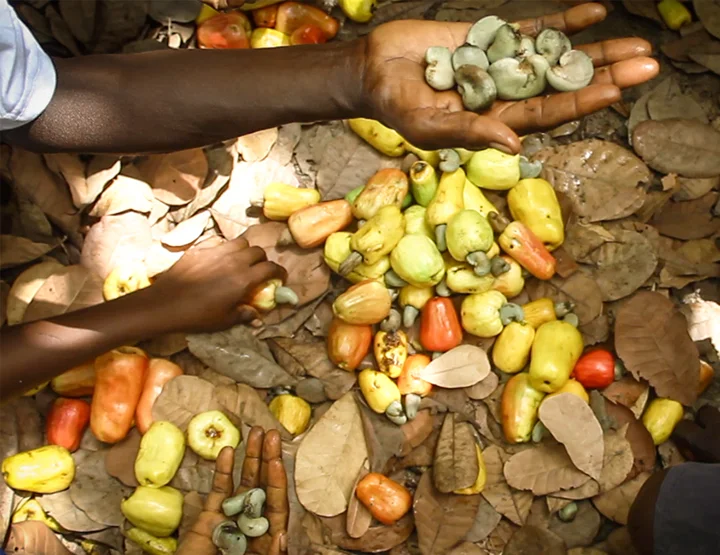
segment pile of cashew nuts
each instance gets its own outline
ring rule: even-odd
[[[446,47],[433,46],[427,50],[425,58],[427,65],[425,75],[427,83],[437,91],[449,90],[456,86],[466,109],[477,112],[489,108],[496,99],[507,100],[521,100],[540,95],[548,84],[558,91],[564,92],[578,90],[588,85],[594,76],[593,62],[586,53],[573,49],[570,41],[566,35],[557,29],[545,29],[534,39],[519,32],[518,27],[495,16],[488,16],[478,21],[470,28],[465,43],[452,52]]]

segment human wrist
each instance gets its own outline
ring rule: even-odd
[[[342,110],[346,113],[345,117],[367,117],[371,111],[364,85],[366,66],[367,40],[364,36],[357,39],[343,43],[344,58],[338,70],[335,74],[337,80],[334,89],[340,92],[338,102]]]

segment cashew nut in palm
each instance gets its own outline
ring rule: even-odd
[[[581,51],[575,50],[570,50],[562,55],[559,60],[559,65],[548,69],[546,73],[546,77],[549,84],[557,90],[562,92],[575,91],[583,88],[589,84],[593,77],[594,73],[594,68],[592,60],[588,55]]]
[[[535,40],[531,37],[527,35],[521,35],[520,48],[519,47],[518,57],[526,57],[531,55],[536,54],[535,44]]]
[[[434,46],[429,48],[426,52],[425,59],[427,66],[425,72],[425,77],[428,84],[436,90],[441,91],[452,89],[455,83],[452,62],[452,55],[449,49],[445,47]]]
[[[517,57],[520,53],[522,35],[511,24],[505,24],[497,30],[495,39],[487,51],[487,55],[488,59],[491,64],[501,59]]]
[[[251,518],[258,518],[262,515],[264,506],[266,499],[266,494],[264,490],[260,488],[255,488],[248,491],[243,512],[246,515]]]
[[[461,67],[465,65],[472,65],[477,66],[486,71],[489,66],[489,62],[484,50],[476,46],[466,44],[457,48],[452,55],[452,62],[454,70],[456,71]]]
[[[497,88],[497,97],[503,100],[521,100],[536,96],[544,91],[546,84],[546,75],[549,65],[545,58],[536,54],[520,60],[513,58],[504,58],[490,65],[488,72],[493,79]]]
[[[571,50],[572,46],[570,41],[564,33],[554,28],[549,28],[542,31],[537,37],[535,41],[535,48],[536,52],[546,58],[546,59],[551,66],[555,65],[563,54]]]
[[[487,16],[473,24],[468,33],[466,40],[467,44],[479,47],[483,50],[487,50],[494,40],[498,29],[507,23],[496,16]]]
[[[212,534],[212,541],[214,545],[220,549],[227,555],[244,555],[247,548],[247,541],[245,536],[239,529],[235,523],[231,521],[224,521],[215,527]]]
[[[252,518],[245,514],[241,514],[237,521],[239,529],[245,536],[253,538],[262,536],[266,533],[269,527],[269,521],[264,517]]]
[[[489,108],[497,98],[497,90],[496,85],[492,77],[484,70],[478,66],[470,65],[464,65],[455,72],[455,77],[458,87],[458,91],[462,98],[464,107],[471,111],[478,112]]]

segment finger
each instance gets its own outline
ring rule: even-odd
[[[702,427],[710,430],[714,433],[720,432],[720,411],[716,408],[710,405],[704,405],[696,413],[695,421]]]
[[[580,31],[591,25],[602,21],[607,15],[607,10],[603,5],[596,3],[588,3],[582,5],[573,7],[563,12],[556,13],[532,19],[523,20],[516,22],[520,28],[520,32],[534,37],[546,28],[556,28],[568,34],[572,34]]]
[[[281,533],[272,536],[272,540],[270,546],[268,550],[268,555],[281,555],[287,551],[287,542],[285,533]]]
[[[248,273],[248,282],[256,284],[260,284],[272,279],[279,279],[283,282],[285,282],[287,278],[287,272],[283,267],[273,262],[264,261],[251,267]]]
[[[614,63],[596,70],[591,84],[604,85],[612,84],[622,89],[632,87],[650,80],[657,76],[660,68],[658,62],[652,58],[642,57]]]
[[[257,310],[251,306],[243,304],[237,307],[238,317],[238,322],[247,324],[259,319],[261,318]]]
[[[267,256],[265,250],[260,247],[253,246],[242,250],[239,254],[242,258],[243,262],[247,264],[248,267],[252,267],[256,265],[264,262],[267,260]]]
[[[199,243],[192,246],[192,249],[200,250],[205,249],[217,247],[225,243],[221,237],[217,236],[213,236]]]
[[[241,476],[241,482],[235,494],[238,494],[251,489],[259,487],[260,470],[262,451],[262,446],[264,438],[264,430],[258,426],[254,426],[249,433],[246,443],[246,451]]]
[[[579,45],[574,48],[584,52],[593,59],[593,62],[596,67],[600,67],[637,57],[646,57],[652,54],[652,45],[647,41],[640,38],[624,38],[620,39],[612,39],[584,45]]]
[[[249,244],[247,240],[242,237],[239,237],[230,241],[226,241],[222,246],[223,251],[228,253],[233,252],[240,251],[248,248]]]
[[[519,132],[525,133],[540,129],[550,128],[594,112],[611,105],[621,99],[621,93],[618,87],[611,85],[592,85],[578,91],[554,94],[542,97],[537,97],[519,102],[496,103],[490,111],[491,116],[498,118],[508,126]]]
[[[281,439],[278,430],[273,429],[266,432],[263,447],[261,474],[260,481],[261,487],[268,488],[268,462],[279,459],[282,453],[281,448]]]
[[[269,551],[272,541],[272,537],[268,534],[264,535],[259,537],[253,538],[248,538],[248,549],[247,553],[254,555],[267,555]]]
[[[266,516],[270,524],[269,530],[271,535],[286,531],[289,517],[289,505],[287,495],[287,476],[281,459],[274,459],[267,464],[268,474],[268,485],[266,489]]]
[[[233,487],[234,449],[230,447],[224,447],[216,460],[212,488],[207,497],[204,510],[214,513],[220,513],[222,504],[225,499],[232,494]]]

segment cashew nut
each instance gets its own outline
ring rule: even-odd
[[[548,430],[540,420],[534,426],[532,431],[531,438],[534,443],[540,443],[548,435]]]
[[[571,50],[572,46],[570,41],[564,33],[554,28],[548,28],[539,33],[535,41],[535,46],[536,52],[544,57],[548,62],[552,66],[556,64],[562,55]]]
[[[275,291],[275,295],[274,295],[276,304],[282,304],[297,305],[299,302],[299,298],[297,294],[294,290],[289,287],[285,286],[278,286]]]
[[[222,504],[222,509],[224,514],[229,517],[234,516],[240,513],[244,510],[245,504],[246,499],[249,492],[245,492],[236,496],[225,499]]]
[[[391,333],[396,331],[400,328],[401,322],[401,316],[399,310],[392,308],[389,314],[382,322],[380,326],[382,331],[384,331],[387,333]]]
[[[538,161],[531,162],[527,157],[521,155],[519,160],[520,176],[521,179],[535,178],[539,176],[542,170],[543,166],[542,162],[538,160]]]
[[[460,157],[458,153],[453,149],[441,149],[439,152],[439,158],[440,160],[438,168],[443,172],[450,173],[456,171],[460,166]]]
[[[247,541],[245,535],[240,531],[235,523],[231,521],[224,521],[215,527],[212,534],[212,541],[215,546],[222,550],[226,555],[244,555],[247,548]]]
[[[410,305],[406,305],[403,310],[403,326],[407,328],[411,328],[414,324],[420,311],[416,308]]]
[[[242,513],[238,518],[237,522],[240,530],[245,536],[253,538],[262,536],[266,533],[269,527],[269,521],[264,517],[252,518]]]
[[[490,107],[497,97],[497,90],[496,85],[493,79],[485,70],[478,66],[472,65],[464,65],[455,72],[455,79],[458,85],[458,91],[462,97],[464,107],[471,111],[478,112]]]
[[[561,521],[566,522],[570,522],[574,520],[577,514],[578,510],[577,503],[572,502],[567,505],[558,511],[558,517]]]
[[[495,256],[491,261],[491,272],[494,277],[498,277],[503,274],[511,270],[510,264],[506,260],[499,256]]]
[[[474,65],[486,70],[489,66],[488,58],[483,49],[469,44],[465,44],[456,49],[452,56],[452,62],[454,70],[456,71],[461,67],[465,65]]]
[[[574,308],[574,304],[569,301],[559,301],[554,304],[554,310],[557,318],[561,318],[571,312]]]
[[[407,421],[407,417],[403,411],[400,401],[393,401],[387,408],[385,412],[386,416],[392,422],[397,425],[404,425]]]
[[[535,43],[534,39],[527,35],[521,35],[520,47],[519,50],[518,57],[526,57],[531,55],[536,54]]]
[[[468,33],[466,40],[467,44],[479,47],[483,50],[487,50],[494,40],[498,29],[507,23],[496,16],[487,16],[473,24]]]
[[[501,59],[508,58],[514,58],[520,54],[521,42],[522,37],[515,27],[509,24],[505,24],[498,29],[494,41],[487,51],[487,55],[488,59],[491,64]]]
[[[445,279],[443,277],[443,280],[435,286],[435,291],[438,296],[445,297],[449,297],[452,295],[452,291],[448,287]]]
[[[573,91],[581,89],[588,85],[592,79],[594,74],[594,68],[592,60],[588,55],[581,51],[575,50],[570,50],[562,55],[559,60],[559,65],[548,69],[546,72],[546,78],[550,85],[559,91],[564,92]]]
[[[473,267],[474,273],[481,278],[491,272],[491,263],[484,251],[476,251],[467,255],[466,260]]]
[[[247,516],[251,518],[259,518],[262,514],[266,498],[266,494],[264,490],[260,488],[255,488],[248,491],[243,512]]]
[[[390,269],[384,275],[384,280],[385,284],[388,288],[392,288],[403,287],[408,285],[406,281],[401,278],[397,273]]]
[[[550,66],[543,56],[535,54],[521,60],[513,58],[505,58],[497,61],[489,67],[488,72],[495,82],[497,89],[498,98],[505,100],[522,100],[541,94],[547,84],[545,75]]]
[[[444,253],[447,249],[446,234],[447,224],[441,224],[436,227],[434,233],[435,233],[436,245],[439,251]]]
[[[561,319],[565,322],[568,323],[577,328],[579,325],[579,320],[578,316],[574,313],[571,312],[567,314]]]
[[[502,324],[505,326],[514,321],[516,322],[520,322],[524,321],[524,312],[521,306],[517,304],[513,303],[507,303],[501,307],[499,313]]]
[[[425,78],[427,83],[436,90],[441,91],[452,89],[455,83],[452,62],[452,56],[450,50],[445,47],[434,46],[429,48],[426,52],[425,59],[427,66],[425,72]]]
[[[422,398],[416,394],[410,393],[405,396],[404,401],[405,413],[410,421],[415,418],[417,414]]]

